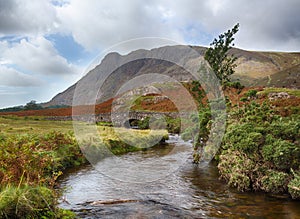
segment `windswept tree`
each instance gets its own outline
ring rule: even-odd
[[[232,55],[230,56],[229,57],[228,52],[234,45],[233,40],[234,42],[234,35],[238,32],[239,28],[239,23],[237,23],[232,29],[222,34],[210,44],[211,47],[207,49],[207,50],[204,57],[205,59],[209,64],[219,80],[220,80],[222,84],[223,84],[230,81],[230,80],[229,76],[233,74],[234,73],[234,69],[236,66],[235,61],[238,59]]]

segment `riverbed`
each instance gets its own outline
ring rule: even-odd
[[[144,151],[129,153],[120,156],[116,159],[106,158],[94,167],[90,165],[71,170],[60,179],[60,187],[66,189],[61,199],[60,207],[73,210],[81,218],[225,218],[300,218],[300,202],[291,200],[288,196],[280,195],[273,196],[263,193],[241,193],[234,189],[227,186],[225,182],[220,181],[216,165],[213,163],[200,167],[192,163],[192,148],[191,144],[184,142],[177,136],[170,136],[170,140],[166,144],[162,144]]]

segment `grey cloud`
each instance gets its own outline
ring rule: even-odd
[[[129,1],[117,0],[106,1],[88,0],[83,1],[73,0],[63,4],[60,8],[53,5],[48,0],[34,0],[30,1],[14,0],[10,1],[0,0],[0,34],[43,34],[57,32],[72,34],[75,40],[87,49],[93,50],[106,48],[122,41],[140,37],[162,37],[172,39],[176,41],[190,43],[191,38],[200,37],[192,41],[203,45],[201,37],[195,33],[195,30],[189,30],[189,26],[203,27],[202,31],[209,35],[214,36],[226,30],[239,21],[241,27],[236,39],[236,45],[246,49],[300,50],[300,15],[299,11],[300,5],[300,0],[255,0],[251,1],[245,0],[209,0],[203,1],[193,0],[179,1],[181,0],[145,1],[133,0]]]
[[[56,13],[55,8],[49,1],[45,0],[33,0],[29,1],[17,0],[0,0],[0,35],[8,34],[12,35],[17,34],[24,34],[29,35],[49,32],[55,30],[55,24],[59,21],[56,17]]]
[[[60,8],[57,13],[62,25],[61,28],[66,29],[74,36],[75,40],[86,48],[92,49],[97,48],[104,48],[116,43],[126,40],[138,37],[147,37],[152,36],[169,38],[181,42],[185,40],[189,44],[189,39],[200,35],[195,34],[195,30],[189,30],[189,26],[203,27],[202,31],[214,36],[232,27],[238,21],[241,25],[240,31],[237,36],[237,45],[246,49],[257,48],[255,49],[292,50],[300,50],[300,14],[298,11],[300,7],[300,1],[296,0],[265,0],[267,1],[255,0],[251,1],[245,0],[215,0],[199,1],[195,0],[179,1],[173,1],[169,0],[159,1],[155,0],[150,2],[142,1],[133,1],[127,2],[118,0],[112,1],[98,1],[90,0],[88,1],[72,1],[65,7]],[[195,39],[192,41],[201,43],[201,39]]]

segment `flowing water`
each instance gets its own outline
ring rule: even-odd
[[[130,153],[118,157],[118,168],[114,168],[117,162],[112,162],[107,158],[100,162],[96,168],[90,165],[72,170],[61,179],[60,184],[65,190],[60,207],[74,210],[80,218],[225,218],[300,218],[300,202],[294,201],[285,196],[273,196],[262,193],[240,193],[234,189],[229,188],[224,182],[218,180],[218,171],[213,163],[201,168],[193,164],[190,156],[192,152],[191,145],[183,142],[176,136],[171,136],[168,143],[145,151]],[[123,162],[125,168],[119,168]],[[160,175],[158,169],[162,170]]]

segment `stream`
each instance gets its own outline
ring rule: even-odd
[[[170,140],[166,143],[144,151],[128,153],[118,157],[118,165],[128,162],[131,168],[114,168],[115,163],[106,158],[99,163],[101,169],[90,165],[71,170],[60,179],[60,187],[64,189],[64,193],[61,199],[60,207],[73,210],[81,218],[225,218],[300,218],[300,203],[292,200],[286,195],[270,195],[263,193],[241,193],[234,189],[227,186],[225,182],[220,181],[216,165],[212,163],[200,168],[192,163],[192,145],[184,142],[177,136],[170,136]],[[158,174],[161,167],[163,174]],[[146,164],[140,164],[146,160]]]

